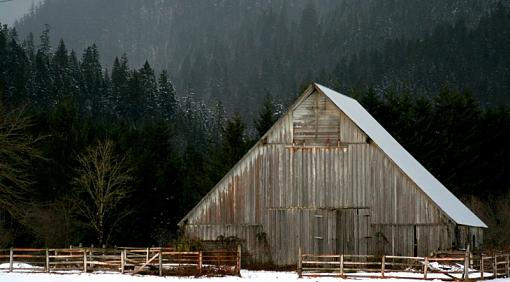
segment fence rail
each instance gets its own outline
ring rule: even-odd
[[[480,280],[504,277],[510,277],[510,254],[502,254],[490,256],[474,256],[467,251],[462,257],[457,256],[445,257],[423,257],[356,255],[338,254],[302,254],[300,248],[297,269],[299,277],[308,276],[329,276],[350,277],[403,278],[422,279],[426,280],[437,279],[445,280],[474,279]]]
[[[190,252],[182,252],[176,251],[172,248],[120,248],[112,249],[92,248],[58,249],[15,248],[5,249],[0,249],[0,264],[4,266],[0,271],[6,271],[10,272],[19,271],[44,272],[78,271],[87,272],[108,270],[134,274],[143,273],[166,275],[199,275],[215,273],[221,274],[240,275],[241,261],[241,249],[239,245],[237,250],[221,250]]]

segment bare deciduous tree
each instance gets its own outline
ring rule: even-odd
[[[7,111],[0,103],[0,208],[16,218],[21,218],[29,198],[27,196],[27,190],[31,184],[30,170],[31,162],[34,158],[42,158],[40,152],[34,145],[42,138],[33,136],[28,133],[28,129],[33,125],[23,108],[11,111]]]
[[[86,223],[95,231],[99,244],[108,244],[109,238],[117,223],[130,213],[130,210],[120,208],[120,203],[130,195],[131,189],[130,185],[133,179],[130,174],[131,170],[126,164],[125,158],[120,156],[115,155],[112,141],[107,140],[103,142],[101,141],[95,146],[87,148],[85,152],[78,156],[78,160],[79,166],[75,169],[76,175],[73,179],[73,184],[75,188],[75,198],[79,215],[86,219]]]

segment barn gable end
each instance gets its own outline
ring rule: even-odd
[[[335,253],[423,255],[431,251],[471,243],[475,248],[481,244],[482,234],[480,226],[462,227],[454,219],[459,216],[450,216],[377,143],[371,135],[373,130],[362,126],[354,120],[359,113],[353,113],[353,108],[344,109],[332,95],[341,95],[320,85],[312,84],[289,110],[179,224],[188,235],[210,240],[223,236],[235,236],[244,240],[245,248],[256,261],[272,261],[279,265],[295,264],[298,247],[307,252],[322,252]]]

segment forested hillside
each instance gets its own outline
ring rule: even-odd
[[[465,21],[459,20],[453,25],[438,25],[433,32],[420,39],[407,39],[401,38],[387,41],[384,47],[378,50],[364,50],[348,59],[340,61],[332,72],[319,79],[343,91],[350,91],[354,89],[367,89],[372,88],[378,92],[390,89],[401,91],[409,91],[415,95],[423,95],[428,96],[442,88],[446,88],[472,92],[479,101],[486,105],[510,104],[510,11],[499,4],[497,9],[489,15],[484,16],[476,26],[469,28]]]
[[[0,26],[0,246],[66,246],[70,244],[163,245],[178,237],[177,223],[243,155],[274,122],[307,84],[315,80],[357,98],[399,142],[457,196],[464,200],[490,227],[485,236],[487,246],[510,246],[510,191],[508,185],[510,181],[510,111],[510,12],[507,0],[320,0],[189,0],[144,1],[140,0],[48,0],[13,27]],[[90,191],[85,187],[98,187],[98,191]]]
[[[191,95],[177,93],[165,71],[156,73],[148,63],[139,68],[130,68],[127,57],[116,58],[109,69],[100,63],[100,53],[93,44],[80,54],[67,50],[63,41],[55,48],[51,47],[48,31],[40,35],[41,44],[35,45],[28,41],[20,43],[12,29],[3,26],[0,30],[0,154],[2,161],[0,168],[0,246],[66,246],[73,244],[141,245],[166,244],[178,237],[177,223],[273,123],[281,112],[268,95],[252,124],[245,124],[240,113],[229,117],[220,103],[210,108]],[[434,98],[417,97],[408,92],[352,92],[367,108],[409,151],[458,196],[464,199],[491,227],[486,235],[487,246],[509,245],[508,222],[510,193],[508,189],[510,149],[510,114],[507,107],[483,108],[470,94],[438,89]],[[101,183],[112,183],[111,192],[89,191],[87,187],[103,187]],[[254,127],[256,132],[248,132],[246,127]]]
[[[111,69],[107,69],[99,62],[100,54],[94,45],[88,47],[80,54],[67,50],[63,41],[55,49],[50,45],[48,32],[43,32],[38,45],[34,46],[31,41],[19,43],[14,31],[4,26],[0,30],[0,153],[2,161],[0,171],[0,245],[26,245],[65,246],[82,242],[97,244],[163,244],[176,236],[176,223],[244,152],[249,142],[244,134],[245,126],[238,115],[228,120],[221,104],[208,108],[192,96],[178,96],[165,70],[156,75],[148,63],[137,69],[130,68],[126,56],[115,60]],[[119,193],[105,194],[104,201],[80,189],[87,166],[99,164],[103,168],[119,162],[122,180]],[[101,220],[90,215],[90,211],[81,207],[99,206],[101,202],[114,202],[113,206],[101,207],[105,214]],[[97,224],[101,221],[103,237],[99,240]],[[109,153],[97,158],[99,152]]]
[[[23,38],[31,32],[43,30],[45,24],[49,24],[56,45],[60,37],[66,41],[71,49],[82,50],[94,42],[103,55],[103,63],[111,67],[114,57],[125,52],[135,67],[141,67],[147,59],[157,70],[168,69],[175,80],[175,85],[180,93],[193,93],[207,101],[220,99],[229,111],[238,110],[253,115],[257,109],[246,105],[259,105],[262,98],[269,92],[284,103],[292,102],[293,96],[303,83],[319,76],[319,71],[323,69],[329,72],[339,61],[365,49],[377,49],[385,45],[385,41],[391,39],[421,39],[438,25],[448,26],[462,19],[468,27],[475,26],[481,16],[495,8],[496,0],[389,0],[385,1],[375,0],[323,0],[319,1],[301,0],[292,1],[280,0],[202,0],[188,1],[172,0],[162,1],[118,0],[105,2],[101,0],[48,0],[31,14],[19,22],[16,27]]]

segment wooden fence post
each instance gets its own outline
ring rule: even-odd
[[[510,255],[507,254],[506,257],[506,277],[509,278],[510,278]]]
[[[14,251],[12,247],[10,248],[9,263],[9,272],[12,272],[13,270],[13,258],[14,256],[13,251]]]
[[[202,251],[199,252],[198,267],[198,275],[200,275],[202,270],[203,255]]]
[[[341,254],[340,259],[340,274],[343,278],[344,274],[344,256],[345,255]]]
[[[425,257],[424,268],[424,279],[427,279],[427,277],[429,262],[428,257]]]
[[[125,271],[125,263],[126,255],[125,257],[126,251],[127,250],[123,249],[120,254],[121,258],[121,273],[123,274]]]
[[[48,248],[46,248],[45,253],[45,271],[48,272],[50,271],[49,262],[49,252]]]
[[[302,278],[302,252],[301,247],[299,247],[298,252],[298,263],[297,267],[298,277],[301,278]]]
[[[91,262],[93,261],[93,248],[89,249],[87,261],[87,269],[88,267],[89,262]],[[90,263],[91,265],[91,269],[94,269],[94,265]]]
[[[484,258],[482,253],[481,257],[480,270],[480,275],[482,281],[484,278]]]
[[[381,267],[381,274],[383,278],[385,274],[385,257],[383,254],[382,258]]]
[[[495,254],[494,253],[493,269],[493,277],[496,278],[497,278],[497,255]]]
[[[159,276],[162,276],[163,274],[162,256],[162,249],[160,246],[159,251]]]
[[[465,253],[464,262],[464,266],[462,278],[465,280],[468,280],[469,278],[469,274],[470,260],[470,245],[468,245],[468,246]]]
[[[83,249],[83,270],[86,274],[87,270],[87,250],[85,249]]]
[[[148,263],[149,259],[149,252],[150,252],[149,248],[147,248],[146,259],[146,263]]]
[[[237,249],[237,261],[236,265],[237,269],[237,274],[240,278],[241,276],[241,254],[242,256],[241,251],[241,244],[238,244]]]

